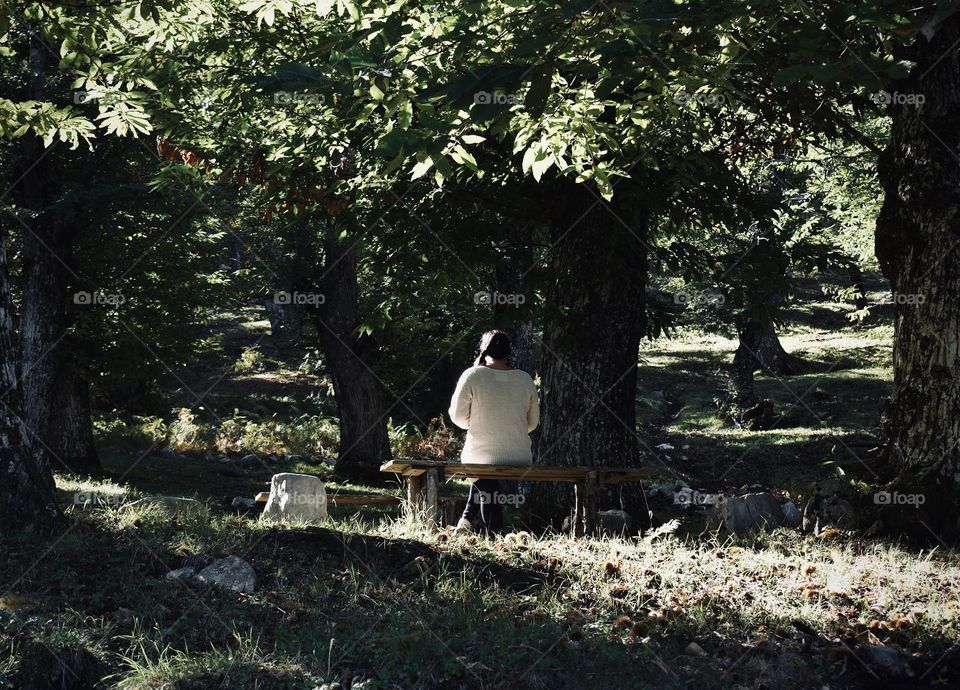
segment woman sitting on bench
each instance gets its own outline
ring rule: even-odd
[[[461,375],[451,402],[449,413],[453,423],[467,431],[462,457],[463,463],[523,466],[532,464],[531,441],[529,435],[539,424],[539,404],[537,391],[531,377],[524,371],[510,367],[508,361],[511,351],[511,341],[503,331],[494,330],[483,334],[480,345],[480,353],[474,365]],[[500,495],[500,481],[493,479],[478,479],[471,484],[466,508],[454,531],[460,533],[472,531],[478,513],[481,526],[488,531],[499,531],[502,527],[502,505],[507,497]]]

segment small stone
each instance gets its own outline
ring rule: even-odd
[[[778,499],[769,492],[762,492],[730,497],[717,504],[711,516],[710,522],[722,527],[732,534],[745,534],[759,530],[772,529],[784,525],[786,520]]]
[[[229,457],[224,455],[225,456],[221,456],[216,459],[218,463],[225,464],[231,464],[233,460]]]
[[[829,478],[815,481],[810,498],[804,508],[802,516],[802,528],[804,532],[811,532],[816,535],[820,534],[828,527],[834,527],[844,530],[852,530],[858,527],[858,517],[851,501],[852,497],[852,491],[848,482],[834,478]]]
[[[625,511],[621,510],[608,510],[599,512],[599,520],[602,531],[614,534],[623,534],[631,531],[633,523],[632,516]]]
[[[913,678],[915,674],[904,652],[894,647],[878,645],[859,645],[853,650],[856,657],[885,676],[897,678]]]
[[[685,651],[688,655],[700,657],[706,657],[707,653],[699,644],[695,642],[690,642],[685,649]]]
[[[121,607],[114,612],[112,616],[114,621],[119,625],[127,627],[134,623],[135,615],[134,611],[130,609]]]
[[[304,456],[297,454],[292,454],[287,456],[286,456],[285,460],[290,463],[294,463],[298,464],[306,462]]]
[[[671,451],[675,449],[673,445],[666,443],[662,443],[655,446],[658,450],[663,451]]]
[[[249,468],[253,468],[257,467],[262,466],[263,462],[256,454],[249,454],[244,456],[239,460],[237,464],[243,467]]]
[[[313,522],[327,517],[327,504],[324,484],[317,476],[293,473],[280,473],[272,476],[270,492],[262,517],[263,521],[272,522],[280,521],[295,522]]]
[[[250,564],[238,557],[232,555],[217,560],[209,566],[200,571],[196,576],[200,581],[237,592],[253,593],[255,586],[255,572]]]
[[[788,501],[781,507],[787,526],[792,527],[797,527],[801,524],[802,516],[797,506],[792,501]]]
[[[192,567],[182,567],[168,572],[165,576],[165,579],[169,581],[184,581],[193,578],[196,574],[196,569]]]
[[[232,499],[231,506],[236,509],[251,510],[255,509],[257,505],[256,500],[254,499],[242,496],[237,496]]]

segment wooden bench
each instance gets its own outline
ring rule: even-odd
[[[575,536],[593,533],[597,529],[598,513],[597,501],[600,490],[605,487],[622,483],[639,481],[650,476],[650,470],[635,468],[515,466],[453,463],[427,460],[393,460],[381,465],[381,472],[394,473],[405,477],[407,486],[407,506],[413,516],[421,515],[432,526],[437,526],[441,516],[439,491],[441,482],[455,478],[523,480],[530,481],[565,482],[574,483],[575,493],[574,517],[572,531]]]

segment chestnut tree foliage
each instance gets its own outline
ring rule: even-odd
[[[691,266],[722,244],[727,253],[750,250],[749,229],[770,222],[773,253],[793,252],[801,266],[822,263],[794,240],[810,226],[783,216],[796,210],[787,194],[760,204],[750,192],[762,163],[823,151],[828,142],[876,149],[873,124],[882,109],[871,95],[893,89],[916,70],[915,50],[956,21],[951,2],[806,2],[678,0],[533,2],[529,0],[427,4],[393,0],[119,0],[110,4],[26,3],[26,12],[4,13],[3,46],[29,35],[55,54],[78,99],[47,100],[0,97],[0,135],[82,147],[103,136],[136,136],[167,162],[155,184],[204,192],[227,188],[255,202],[247,212],[257,246],[267,246],[278,232],[313,260],[293,271],[286,251],[264,270],[263,280],[327,292],[326,306],[309,312],[334,378],[342,425],[353,430],[342,440],[340,467],[346,474],[372,476],[387,453],[384,426],[397,397],[385,380],[418,308],[430,305],[429,325],[453,311],[455,329],[470,330],[472,294],[499,284],[523,291],[538,308],[508,318],[518,332],[538,332],[544,413],[539,459],[550,464],[638,464],[645,446],[635,426],[636,356],[640,338],[659,331],[655,311],[647,301],[650,262],[673,243],[687,237]],[[770,266],[749,260],[731,275],[741,293]],[[469,347],[448,331],[442,336],[449,351]]]

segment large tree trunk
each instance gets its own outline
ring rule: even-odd
[[[0,529],[6,530],[33,524],[46,527],[55,524],[62,515],[55,498],[53,478],[48,470],[35,462],[23,442],[22,409],[18,372],[17,352],[5,249],[5,236],[0,225]]]
[[[97,472],[100,466],[93,441],[89,394],[86,386],[72,380],[76,375],[71,368],[67,335],[68,321],[67,309],[73,248],[77,233],[79,208],[72,194],[65,193],[60,184],[68,173],[62,159],[45,151],[39,138],[32,134],[21,138],[19,160],[22,170],[16,172],[17,183],[12,191],[20,204],[31,212],[25,222],[30,228],[22,233],[23,279],[20,338],[26,442],[39,465],[77,473]],[[45,98],[47,48],[38,36],[31,37],[29,61],[33,72],[32,96],[40,101]],[[85,165],[90,173],[95,163],[92,157],[86,154]]]
[[[612,205],[600,200],[581,185],[560,184],[551,209],[551,237],[550,283],[547,291],[541,373],[543,409],[538,463],[550,466],[639,466],[641,457],[636,427],[636,408],[638,348],[644,330],[645,304],[647,215],[636,201],[619,193]],[[533,508],[546,517],[551,501],[569,506],[570,489],[537,487]],[[640,518],[642,498],[628,491],[624,507]]]
[[[78,377],[70,361],[67,303],[69,298],[72,251],[76,235],[76,208],[51,207],[55,200],[43,190],[49,187],[49,179],[57,172],[50,169],[48,157],[43,159],[39,141],[34,137],[26,137],[23,143],[23,160],[29,168],[22,180],[21,198],[27,208],[31,209],[30,230],[23,233],[23,295],[20,330],[27,440],[38,462],[50,468],[76,473],[99,472],[100,465],[93,440],[88,387]]]
[[[915,98],[898,98],[890,107],[892,126],[890,142],[880,162],[880,178],[886,195],[876,229],[876,254],[895,294],[903,298],[896,300],[893,391],[883,419],[888,454],[900,474],[893,486],[901,493],[925,495],[921,510],[909,505],[892,505],[887,512],[890,523],[926,523],[944,539],[960,534],[957,507],[960,503],[960,272],[960,131],[957,125],[960,108],[960,14],[954,14],[937,26],[931,38],[920,34],[906,56],[917,64],[909,76],[892,86],[891,92],[922,95],[924,103],[918,106]]]
[[[374,371],[378,346],[370,335],[359,335],[359,294],[356,251],[338,237],[339,229],[331,225],[325,237],[325,264],[322,285],[325,301],[314,314],[329,372],[333,382],[340,424],[340,447],[335,471],[348,478],[379,482],[384,477],[379,471],[380,465],[391,458],[387,426],[388,413],[385,388]]]
[[[738,348],[735,354],[730,376],[731,390],[735,399],[742,404],[753,404],[756,400],[753,374],[760,371],[771,376],[784,376],[802,373],[804,369],[803,361],[796,357],[787,353],[780,342],[776,329],[772,321],[763,322],[753,318],[740,330],[738,338]]]
[[[512,366],[535,376],[534,335],[532,316],[533,293],[527,276],[534,264],[532,229],[530,225],[517,223],[513,227],[506,247],[504,259],[496,266],[494,288],[498,294],[508,296],[507,300],[499,300],[494,305],[494,325],[505,332],[511,337],[513,352],[511,358]]]
[[[67,365],[59,371],[53,396],[54,423],[50,425],[47,443],[59,462],[60,470],[78,474],[95,474],[102,470],[93,434],[89,384],[80,374]]]

